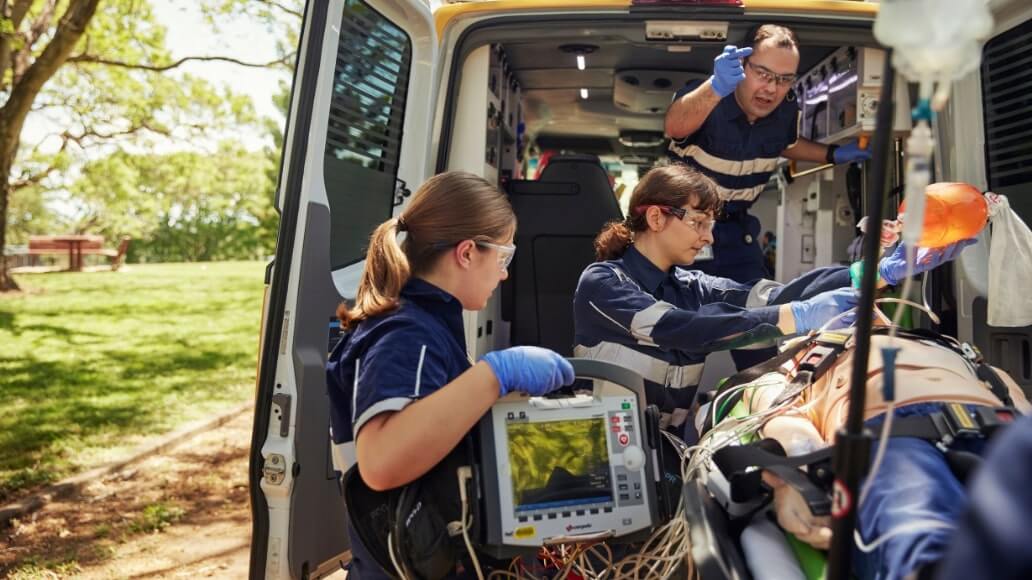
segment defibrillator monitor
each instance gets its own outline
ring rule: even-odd
[[[624,538],[651,530],[656,520],[656,485],[658,478],[652,444],[646,434],[642,379],[625,368],[601,361],[571,358],[577,376],[593,387],[592,391],[562,397],[531,397],[515,393],[499,400],[479,423],[481,463],[483,545],[502,555],[518,553],[522,549],[534,549],[547,544]]]

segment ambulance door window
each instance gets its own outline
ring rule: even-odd
[[[1028,122],[1032,114],[1032,28],[1032,19],[999,35],[985,45],[982,69],[982,84],[986,141],[986,171],[991,191],[1008,196],[1012,208],[1027,222],[1032,221],[1032,196],[1028,192],[1032,182],[1032,123]]]
[[[369,235],[378,224],[391,216],[395,198],[405,105],[412,51],[411,41],[406,32],[360,0],[351,0],[345,3],[345,13],[341,26],[330,108],[325,154],[325,186],[331,213],[330,262],[334,270],[353,264],[363,259]]]
[[[1011,208],[1027,223],[1032,223],[1032,124],[1028,121],[1032,113],[1032,19],[994,37],[984,47],[981,75],[985,133],[986,176],[990,190],[1008,197]],[[1000,328],[986,325],[987,299],[978,296],[973,303],[975,341],[982,349],[990,363],[1007,371],[1027,394],[1032,394],[1032,326]]]

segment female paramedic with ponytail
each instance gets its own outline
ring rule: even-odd
[[[714,218],[720,207],[713,181],[684,164],[671,164],[652,169],[639,182],[632,195],[627,219],[607,225],[595,240],[598,260],[583,271],[574,299],[575,356],[608,360],[631,368],[643,376],[649,403],[658,405],[668,429],[683,433],[687,441],[696,438],[692,422],[687,420],[708,352],[748,346],[769,346],[778,337],[817,330],[834,317],[855,306],[857,300],[847,267],[819,268],[783,285],[769,280],[742,283],[679,267],[690,265],[699,251],[713,242]],[[880,262],[882,285],[901,280],[905,266],[898,251]],[[956,255],[954,251],[920,255],[914,274],[923,272]]]
[[[346,334],[331,354],[327,369],[334,443],[354,442],[358,472],[367,487],[377,491],[396,489],[420,478],[449,454],[499,397],[515,390],[540,396],[574,381],[572,365],[558,354],[538,347],[521,346],[488,353],[481,361],[471,365],[466,349],[462,310],[481,310],[500,282],[508,277],[507,268],[514,251],[515,216],[505,196],[486,180],[471,174],[452,172],[435,176],[422,185],[402,214],[379,225],[371,236],[366,262],[353,308],[343,304],[337,310]],[[348,577],[363,580],[388,577],[357,538],[353,522],[349,521],[353,558]]]

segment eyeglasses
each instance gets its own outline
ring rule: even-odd
[[[797,79],[799,75],[793,74],[779,74],[772,71],[762,65],[756,64],[750,61],[746,61],[746,63],[764,83],[774,83],[778,86],[784,87],[793,84]]]
[[[479,247],[494,249],[498,251],[498,262],[502,271],[507,270],[513,259],[516,248],[515,244],[505,245],[501,245],[483,241],[474,240],[474,243]]]
[[[647,206],[639,206],[635,208],[636,213],[642,214],[650,207],[657,207],[664,213],[675,217],[695,229],[698,234],[711,234],[714,229],[716,221],[712,219],[700,219],[698,214],[693,214],[689,215],[689,210],[679,207],[661,205]]]

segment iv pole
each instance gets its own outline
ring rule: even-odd
[[[863,241],[863,265],[857,321],[847,420],[844,428],[837,430],[833,458],[833,470],[836,475],[833,488],[832,525],[833,534],[828,563],[827,576],[828,580],[848,580],[851,576],[852,549],[860,481],[868,469],[871,435],[863,426],[863,412],[865,405],[865,394],[878,266],[887,168],[893,125],[895,72],[891,64],[892,49],[888,48],[885,55],[882,87],[877,112],[872,155],[872,186],[868,189],[867,217],[868,231]]]

